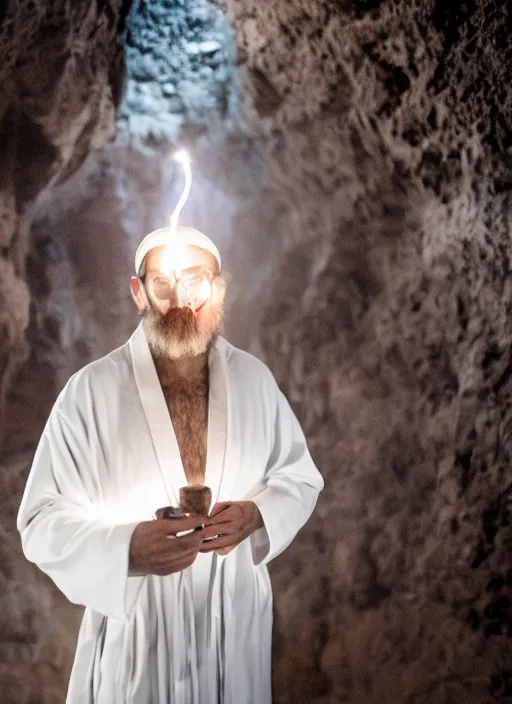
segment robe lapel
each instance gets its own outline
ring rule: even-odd
[[[228,364],[229,344],[223,339],[219,338],[217,345],[217,349],[222,366],[224,381],[224,392],[226,395],[225,413],[226,433],[226,437],[224,461],[224,470],[220,479],[220,484],[216,500],[220,502],[233,499],[233,491],[240,471],[241,463],[241,448],[234,438],[233,429],[233,415],[236,409],[236,393],[233,392],[231,380],[228,374]]]
[[[148,424],[163,481],[168,495],[170,505],[179,506],[179,488],[187,484],[186,478],[176,437],[174,430],[142,324],[141,322],[129,341],[135,379],[141,401]]]
[[[177,440],[143,327],[142,322],[129,340],[135,378],[164,483],[171,504],[177,506],[179,502],[179,489],[187,483]],[[220,337],[209,354],[209,396],[205,484],[212,489],[212,505],[219,500],[220,490],[224,495],[231,482],[225,477],[232,472],[224,472],[228,443],[229,409],[227,387],[225,343]]]
[[[218,499],[219,492],[224,473],[227,441],[227,429],[228,407],[226,371],[222,349],[222,340],[217,340],[210,353],[209,360],[209,397],[207,443],[207,449],[205,475],[205,485],[209,486],[212,492],[212,508]]]

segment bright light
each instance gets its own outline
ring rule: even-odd
[[[169,276],[171,272],[175,272],[178,277],[183,269],[187,267],[187,254],[185,245],[175,231],[174,234],[170,236],[169,242],[165,249],[162,259],[161,268],[162,271]]]
[[[155,512],[160,506],[155,504],[155,498],[158,505],[159,485],[156,481],[146,484],[140,484],[126,491],[114,501],[106,504],[94,504],[89,507],[88,511],[94,520],[98,520],[105,524],[112,525],[126,524],[139,521],[150,520],[155,517]],[[161,507],[165,505],[165,499],[161,498]]]
[[[178,221],[181,211],[187,200],[190,192],[192,178],[189,153],[183,149],[174,153],[172,158],[183,166],[185,177],[185,182],[184,189],[176,206],[170,217],[169,234],[169,242],[164,253],[162,264],[162,271],[169,275],[173,270],[179,275],[182,269],[186,267],[186,261],[187,255],[184,243],[180,239],[177,234]]]
[[[191,172],[190,158],[188,154],[185,150],[180,150],[173,155],[174,160],[182,164],[185,174],[185,184],[183,192],[170,218],[170,234],[171,238],[175,235],[178,223],[180,213],[188,198],[190,192],[192,175]]]
[[[185,149],[181,149],[174,153],[173,158],[174,160],[179,162],[183,164],[190,164],[190,157],[188,153]]]

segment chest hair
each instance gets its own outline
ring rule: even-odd
[[[186,477],[189,485],[204,483],[207,445],[208,409],[208,392],[209,388],[207,373],[193,380],[175,379],[168,384],[163,385],[164,395],[177,440]]]

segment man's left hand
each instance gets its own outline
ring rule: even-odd
[[[258,506],[252,501],[238,501],[234,502],[220,502],[215,504],[205,525],[203,539],[218,537],[203,544],[199,551],[203,553],[215,551],[220,555],[226,555],[256,530],[264,525]]]

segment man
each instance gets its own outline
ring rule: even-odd
[[[323,482],[309,455],[300,426],[266,365],[219,337],[226,286],[220,275],[221,256],[211,240],[193,228],[179,227],[171,241],[166,228],[150,233],[139,246],[131,290],[143,321],[125,345],[73,375],[57,399],[39,444],[19,512],[18,524],[26,557],[45,571],[72,602],[86,606],[67,697],[69,704],[265,704],[271,701],[271,655],[272,595],[266,564],[288,546],[312,512]],[[169,505],[178,506],[180,487],[202,482],[211,488],[214,506],[209,514],[154,521],[156,509]]]

